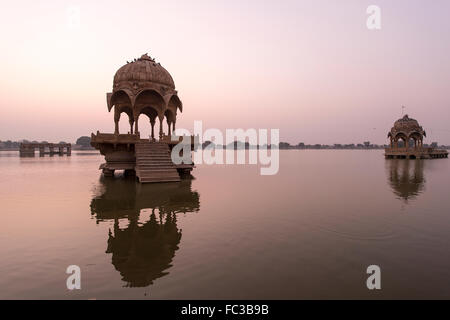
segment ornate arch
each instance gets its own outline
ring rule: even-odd
[[[422,147],[423,143],[423,139],[424,135],[420,132],[416,131],[414,131],[409,134],[408,140],[413,139],[414,141],[414,146],[415,148]]]
[[[115,130],[115,134],[119,134],[119,124],[121,113],[125,113],[129,116],[130,129],[130,133],[133,133],[133,127],[134,119],[133,115],[132,102],[129,93],[126,92],[126,90],[120,90],[113,93],[112,95],[108,96],[108,110],[111,111],[111,108],[114,107],[114,116]]]
[[[111,93],[107,94],[107,99],[108,111],[110,112],[113,107],[115,106],[122,105],[126,105],[132,108],[133,104],[133,98],[132,100],[133,94],[127,89],[122,89]]]
[[[169,100],[168,105],[169,108],[173,108],[175,110],[179,109],[181,113],[182,111],[183,113],[183,107],[182,103],[177,94],[175,94],[171,96]]]
[[[394,136],[394,140],[397,141],[400,139],[404,141],[406,141],[408,138],[408,134],[404,133],[406,132],[401,131],[400,132],[396,132]]]
[[[156,110],[157,110],[158,114],[162,116],[165,108],[166,104],[163,98],[160,93],[153,89],[144,89],[137,94],[135,99],[134,106],[135,115],[138,116],[141,112],[141,110],[145,108],[150,106]]]

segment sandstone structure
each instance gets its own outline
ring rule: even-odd
[[[417,120],[410,118],[406,115],[395,122],[388,134],[388,138],[390,139],[390,147],[385,149],[385,157],[389,159],[397,158],[404,159],[420,159],[443,158],[447,158],[449,153],[445,150],[442,150],[430,147],[424,147],[423,144],[424,137],[426,137],[426,132],[419,124]]]
[[[20,157],[35,157],[35,149],[38,149],[40,157],[42,157],[47,154],[51,156],[58,155],[62,156],[64,155],[71,156],[72,146],[68,143],[48,143],[44,142],[38,143],[32,143],[24,142],[20,144],[19,151]]]
[[[141,183],[179,181],[182,176],[190,175],[194,167],[193,163],[174,164],[171,158],[171,152],[174,146],[180,142],[183,138],[174,136],[178,112],[183,112],[183,105],[175,88],[174,82],[168,71],[148,55],[144,53],[140,58],[126,64],[117,71],[114,77],[112,93],[107,93],[107,103],[108,111],[114,111],[114,133],[97,133],[91,135],[91,145],[100,151],[105,157],[106,162],[100,166],[105,176],[113,176],[115,170],[125,170],[125,174],[135,174]],[[151,134],[147,137],[141,137],[138,124],[140,117],[146,117],[151,126]],[[119,133],[119,123],[121,116],[127,117],[130,130],[126,133]],[[195,144],[194,137],[188,137],[193,151]],[[159,133],[155,133],[155,124],[159,124]]]

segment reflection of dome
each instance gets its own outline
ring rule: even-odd
[[[100,187],[100,194],[95,196],[91,202],[91,213],[96,217],[97,223],[105,221],[114,221],[114,228],[109,233],[106,253],[112,254],[112,264],[120,273],[127,286],[132,287],[144,287],[152,284],[154,280],[168,274],[167,269],[171,267],[172,260],[179,245],[182,235],[181,230],[177,225],[176,214],[181,212],[185,213],[199,211],[199,194],[191,189],[191,180],[183,180],[178,183],[148,184],[142,185],[136,183],[134,179],[102,179]],[[142,209],[150,209],[151,213],[147,221],[139,221]],[[127,227],[121,227],[120,221],[126,219]]]
[[[400,198],[406,201],[415,199],[420,194],[424,191],[426,181],[424,177],[423,171],[424,162],[421,160],[417,160],[411,161],[398,159],[400,160],[395,160],[387,161],[388,167],[388,175],[389,183],[395,195]]]
[[[168,274],[165,270],[171,267],[171,263],[180,242],[182,236],[181,231],[177,227],[175,214],[169,214],[164,218],[160,217],[158,222],[156,215],[152,213],[149,221],[140,227],[134,219],[125,229],[120,229],[117,220],[114,226],[114,234],[110,230],[108,241],[108,245],[106,253],[112,253],[112,263],[122,276],[122,280],[126,282],[128,287],[144,287],[152,284],[154,280]]]
[[[114,77],[114,89],[120,89],[123,84],[127,85],[127,82],[131,82],[139,87],[146,87],[149,83],[158,84],[170,87],[171,89],[175,89],[175,85],[173,79],[169,73],[169,72],[153,59],[146,54],[144,54],[138,59],[119,68]]]

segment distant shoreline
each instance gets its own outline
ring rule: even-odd
[[[95,148],[91,147],[81,147],[74,145],[72,145],[72,151],[92,151],[96,150]],[[18,146],[17,148],[0,148],[0,151],[19,151],[19,150]]]

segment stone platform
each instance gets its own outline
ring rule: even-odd
[[[424,147],[408,148],[402,147],[404,148],[385,148],[385,158],[388,159],[431,159],[444,158],[448,158],[448,151],[446,150],[433,148],[429,147]]]
[[[35,157],[35,150],[38,149],[39,151],[39,156],[42,157],[45,155],[49,155],[51,156],[58,155],[62,156],[63,155],[71,156],[72,145],[68,143],[45,143],[47,142],[39,143],[28,143],[24,142],[20,144],[19,151],[20,157]]]
[[[91,134],[91,145],[100,151],[105,157],[106,162],[101,165],[100,168],[105,176],[113,176],[116,170],[124,170],[124,175],[135,175],[141,183],[161,182],[180,181],[180,178],[190,175],[194,167],[194,163],[188,164],[174,164],[171,159],[171,151],[173,147],[182,141],[183,137],[176,137],[162,136],[159,140],[151,139],[141,139],[139,134],[113,134],[96,132],[97,134]],[[198,144],[195,137],[190,137],[191,147],[192,152]]]

